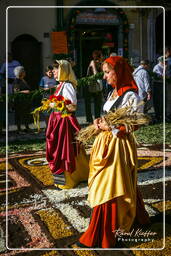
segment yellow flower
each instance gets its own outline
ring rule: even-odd
[[[71,116],[71,113],[65,113],[60,116],[63,118],[69,116]]]
[[[42,102],[42,106],[39,108],[41,108],[40,111],[44,111],[48,109],[49,109],[49,100],[42,100],[41,104]]]
[[[57,110],[61,112],[62,111],[63,111],[65,106],[63,101],[57,101],[56,106]]]
[[[53,98],[52,97],[51,102],[56,102],[57,101],[56,98]]]
[[[43,209],[36,212],[36,214],[38,214],[43,222],[45,223],[50,233],[54,239],[59,239],[63,238],[70,237],[74,234],[73,233],[72,229],[69,228],[68,225],[63,219],[58,212],[52,209]]]
[[[6,162],[1,162],[0,165],[0,171],[6,170]],[[11,169],[12,169],[11,163],[10,165],[8,162],[8,168],[7,166],[8,170]]]
[[[46,186],[53,185],[54,183],[54,179],[52,174],[48,165],[40,166],[28,166],[25,162],[26,160],[30,160],[30,158],[22,158],[24,159],[20,159],[19,162],[20,164],[29,170],[31,174],[35,176],[37,180],[38,179],[41,182]],[[34,160],[34,157],[33,158]]]

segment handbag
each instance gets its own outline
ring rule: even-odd
[[[99,79],[94,81],[88,82],[88,91],[91,93],[97,93],[102,91],[103,89],[103,87],[102,80]]]
[[[103,89],[103,83],[101,79],[97,79],[97,80],[88,81],[88,91],[91,93],[98,93],[102,91]],[[92,67],[89,66],[87,72],[87,76],[89,76],[93,74],[92,71]]]

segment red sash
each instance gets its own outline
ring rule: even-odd
[[[57,96],[59,92],[60,91],[63,84],[63,82],[59,82],[61,83],[57,86],[57,88],[54,94],[56,96]]]

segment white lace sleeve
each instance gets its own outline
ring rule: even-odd
[[[69,100],[74,104],[76,105],[77,103],[76,91],[75,90],[71,83],[67,82],[64,84],[64,86],[62,94],[64,98]]]

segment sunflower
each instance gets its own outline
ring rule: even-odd
[[[54,102],[58,101],[57,100],[56,98],[53,98],[49,101]]]
[[[49,107],[50,101],[48,100],[42,100],[42,111],[49,109]]]
[[[57,101],[56,105],[56,109],[61,112],[64,110],[65,105],[63,101]]]

